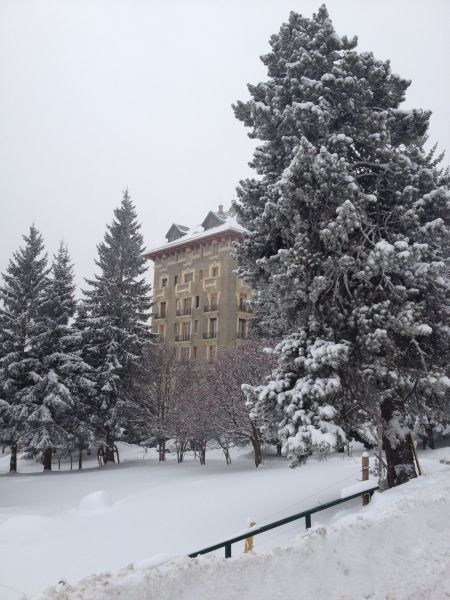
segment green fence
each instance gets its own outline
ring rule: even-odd
[[[225,553],[225,558],[230,558],[232,553],[232,544],[237,542],[242,541],[251,536],[255,536],[303,518],[305,519],[305,526],[307,529],[311,527],[311,518],[312,514],[316,513],[360,497],[368,496],[370,499],[374,492],[378,490],[378,486],[371,488],[346,497],[331,501],[327,503],[306,510],[262,526],[257,528],[253,528],[244,533],[221,542],[189,554],[189,557],[193,558],[199,555],[206,554],[224,547]]]

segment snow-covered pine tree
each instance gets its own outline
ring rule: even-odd
[[[345,433],[337,424],[345,411],[366,419],[380,408],[388,470],[388,482],[391,487],[416,476],[409,441],[412,402],[446,395],[449,343],[448,271],[444,270],[449,248],[449,176],[423,148],[430,112],[399,109],[410,83],[392,72],[388,61],[377,60],[371,52],[357,53],[357,40],[337,36],[324,5],[310,20],[294,12],[270,42],[272,49],[262,60],[268,70],[268,80],[250,87],[251,100],[234,105],[235,116],[251,129],[250,137],[261,141],[251,162],[259,177],[241,182],[234,208],[250,234],[237,252],[241,275],[256,291],[257,313],[267,331],[286,336],[277,347],[278,369],[268,385],[247,391],[256,413],[275,406],[284,414],[278,424],[286,452],[295,464],[304,460],[313,450],[334,446]]]
[[[3,428],[2,439],[11,446],[10,471],[17,471],[17,448],[25,443],[23,437],[27,429],[27,420],[32,409],[33,391],[42,371],[40,348],[40,340],[44,327],[42,312],[43,300],[48,283],[47,257],[41,236],[34,224],[27,235],[23,236],[25,244],[14,253],[3,276],[3,283],[0,288],[1,305],[0,310],[1,329],[0,340],[1,345],[0,356],[0,388],[2,401],[0,407],[2,412]]]
[[[146,261],[143,255],[144,250],[143,239],[134,206],[126,190],[120,206],[114,212],[115,219],[108,227],[103,242],[98,245],[98,258],[96,264],[100,272],[87,282],[90,287],[84,292],[82,333],[84,358],[94,371],[96,384],[95,418],[99,433],[107,448],[107,460],[113,461],[112,446],[127,422],[127,416],[132,410],[133,399],[131,374],[141,355],[143,347],[150,339],[149,327],[150,287],[145,281]]]
[[[24,437],[28,450],[32,452],[42,452],[44,470],[51,470],[53,448],[68,448],[78,444],[79,437],[86,438],[89,433],[89,417],[86,401],[92,392],[93,384],[89,379],[90,369],[80,356],[76,335],[72,323],[76,307],[73,268],[67,248],[61,244],[52,264],[50,280],[43,293],[41,310],[43,325],[38,348],[41,370],[34,387],[30,392],[31,404]]]

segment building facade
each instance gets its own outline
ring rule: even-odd
[[[159,335],[160,341],[177,349],[177,355],[180,360],[212,360],[218,347],[231,347],[240,339],[247,337],[250,325],[251,313],[249,306],[251,291],[249,287],[232,273],[237,266],[231,255],[233,242],[242,240],[245,230],[220,206],[217,212],[210,211],[201,225],[191,229],[181,225],[173,224],[166,235],[167,243],[149,252],[145,255],[154,262],[154,273],[152,331]]]

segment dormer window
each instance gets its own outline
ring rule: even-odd
[[[220,204],[218,212],[210,211],[204,220],[202,224],[204,231],[224,224],[228,215],[223,211],[223,206]]]
[[[176,224],[172,224],[172,225],[166,235],[166,239],[167,239],[169,243],[184,236],[189,230],[189,228],[185,226]]]

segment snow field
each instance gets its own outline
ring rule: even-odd
[[[61,580],[73,582],[91,573],[119,569],[132,562],[136,565],[158,563],[176,556],[181,556],[241,532],[250,517],[261,525],[338,497],[342,487],[356,482],[360,477],[361,457],[343,458],[341,454],[320,462],[313,459],[300,469],[289,469],[287,460],[267,455],[264,465],[256,469],[250,452],[246,449],[233,452],[233,464],[228,468],[221,451],[208,452],[206,466],[202,467],[189,454],[185,463],[178,465],[171,454],[166,464],[158,464],[154,451],[143,454],[142,448],[120,444],[121,464],[104,468],[69,472],[35,473],[43,467],[32,462],[20,462],[18,475],[7,475],[9,456],[0,459],[0,468],[4,475],[0,477],[0,599],[17,600],[24,593],[35,593]],[[268,551],[273,545],[291,541],[304,527],[303,520],[255,538],[256,551]],[[242,553],[243,543],[233,547],[233,556]],[[333,511],[326,511],[320,519],[333,515]],[[95,457],[85,464],[94,467]]]
[[[74,586],[60,586],[46,591],[39,600],[172,600],[177,597],[186,600],[225,600],[243,598],[247,600],[352,600],[405,600],[416,599],[442,600],[450,597],[450,467],[441,467],[439,471],[375,496],[371,504],[363,509],[343,517],[327,527],[318,524],[298,537],[295,542],[264,554],[245,555],[229,560],[212,557],[179,560],[167,566],[135,568],[131,565],[114,575],[106,574],[90,576]]]

